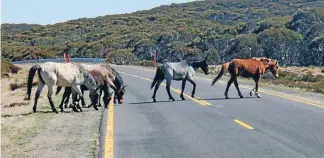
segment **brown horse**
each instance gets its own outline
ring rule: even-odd
[[[221,78],[224,73],[225,69],[226,70],[230,73],[231,77],[227,85],[226,90],[224,94],[227,100],[228,98],[228,90],[230,86],[233,82],[238,92],[238,95],[242,98],[244,97],[243,96],[240,91],[238,86],[237,77],[239,76],[247,78],[252,77],[255,82],[255,86],[250,93],[251,97],[252,95],[253,91],[258,98],[262,97],[258,94],[258,92],[259,82],[261,78],[265,71],[270,70],[275,77],[278,77],[278,67],[279,65],[277,61],[275,60],[270,59],[262,57],[262,58],[240,59],[234,59],[230,62],[226,63],[223,64],[220,72],[216,78],[212,81],[212,87],[216,82],[217,80]]]

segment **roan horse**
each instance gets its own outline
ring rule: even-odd
[[[100,100],[102,92],[102,91],[104,92],[104,96],[103,99],[104,105],[108,105],[111,99],[111,97],[112,93],[108,84],[107,78],[100,73],[99,71],[95,70],[91,70],[88,72],[92,75],[100,89],[100,94],[98,98],[99,106],[101,106],[100,104]],[[68,101],[73,88],[69,87],[65,87],[65,92],[64,92],[60,106],[61,111],[63,111],[63,103],[65,99],[65,108],[67,107]],[[84,90],[89,90],[86,86],[82,84],[80,88],[81,88],[82,95],[84,95]],[[62,87],[57,87],[57,90],[56,95],[59,93]],[[85,104],[84,98],[81,98],[81,101],[84,106]],[[93,104],[91,104],[91,106],[93,105],[96,110],[98,110],[97,105]],[[77,94],[75,94],[74,93],[73,98],[76,98],[77,96]],[[73,107],[72,107],[75,112],[77,112],[77,110]],[[79,109],[82,111],[82,110],[80,107]],[[76,99],[72,99],[74,100]]]
[[[114,89],[115,93],[114,102],[116,105],[116,100],[118,100],[119,104],[122,104],[124,101],[125,88],[126,86],[123,81],[122,78],[116,70],[107,65],[83,65],[88,69],[92,70],[96,69],[96,70],[100,69],[102,73],[104,73],[107,78],[105,80],[109,85],[110,87]],[[70,87],[66,87],[63,96],[62,100],[60,105],[63,105],[63,102],[66,109],[67,107],[71,93],[71,89]],[[81,91],[83,95],[85,93],[83,92],[89,89],[86,86],[82,85],[81,85]],[[101,88],[98,102],[99,104],[100,107],[101,105],[100,100],[102,92],[103,89]],[[83,107],[86,105],[85,101],[81,97],[81,100]],[[60,91],[62,87],[58,87],[57,90],[56,94],[58,94]],[[105,108],[107,105],[104,100]]]
[[[199,68],[201,68],[207,76],[209,74],[208,71],[208,65],[206,59],[207,61],[208,54],[205,59],[199,62],[194,62],[190,65],[189,65],[185,62],[184,61],[175,63],[171,62],[165,62],[161,65],[157,67],[156,73],[152,83],[151,85],[151,89],[155,86],[154,92],[152,98],[154,103],[155,101],[156,103],[156,93],[162,81],[163,81],[165,78],[167,83],[166,88],[167,91],[169,96],[169,100],[175,101],[170,92],[171,81],[174,80],[178,81],[182,80],[182,90],[180,96],[182,100],[186,100],[185,99],[183,95],[184,88],[185,90],[186,81],[189,81],[193,86],[192,95],[190,96],[194,98],[194,97],[196,86],[196,82],[195,84],[194,77],[195,71]]]
[[[90,90],[90,98],[93,104],[97,104],[97,102],[99,95],[97,91],[99,87],[97,85],[93,77],[81,65],[74,63],[60,63],[48,62],[38,65],[38,64],[31,67],[29,71],[27,92],[29,101],[30,97],[32,88],[32,83],[34,76],[37,70],[39,79],[37,91],[35,95],[35,100],[33,108],[33,111],[36,112],[37,102],[41,92],[46,84],[48,88],[48,92],[47,96],[51,106],[53,112],[58,113],[56,109],[52,100],[52,96],[55,85],[63,87],[72,87],[73,91],[78,94],[81,98],[83,97],[80,89],[80,85],[83,84]],[[77,102],[80,100],[76,100]]]
[[[223,64],[220,72],[217,77],[213,80],[211,85],[213,86],[216,82],[219,78],[220,79],[226,70],[230,73],[231,77],[228,83],[224,94],[226,99],[228,99],[228,90],[232,83],[234,82],[234,84],[238,92],[238,96],[239,95],[241,99],[243,96],[240,91],[238,86],[237,77],[239,76],[247,78],[252,77],[255,82],[255,86],[250,93],[250,96],[252,96],[253,91],[258,98],[262,97],[258,94],[258,92],[259,82],[261,78],[261,76],[266,72],[264,71],[270,70],[275,77],[278,77],[278,65],[279,67],[278,61],[267,58],[252,58],[250,59],[234,59],[230,62],[226,63]]]

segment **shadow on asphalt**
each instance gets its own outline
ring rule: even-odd
[[[248,96],[250,97],[238,98],[232,98],[226,99],[225,97],[223,98],[208,98],[202,99],[204,98],[197,99],[200,100],[227,100],[240,99],[257,99],[257,97],[252,97]]]
[[[145,102],[139,102],[127,103],[130,104],[151,104],[158,103],[171,102],[176,102],[174,101],[158,101],[154,102],[152,101],[149,101]],[[179,101],[183,101],[181,100],[176,100]]]

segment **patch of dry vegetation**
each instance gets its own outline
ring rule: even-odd
[[[26,85],[28,71],[31,66],[25,65],[20,67],[13,65],[9,63],[1,62],[2,69],[1,73],[5,72],[8,73],[13,73],[7,78],[1,78],[1,145],[1,157],[16,157],[22,154],[22,148],[25,144],[30,142],[37,134],[46,129],[46,125],[49,120],[55,116],[55,114],[51,112],[51,110],[46,97],[41,97],[39,100],[38,113],[32,113],[32,105],[33,101],[24,101],[26,94]],[[58,104],[59,100],[59,96],[54,99],[55,104]],[[35,77],[33,85],[37,85],[37,77]],[[36,90],[36,88],[33,88],[33,95]],[[16,91],[11,91],[14,89]]]
[[[316,67],[283,67],[279,69],[279,78],[273,80],[271,79],[266,78],[262,81],[264,82],[276,85],[282,85],[295,88],[302,88],[307,90],[308,91],[312,92],[323,93],[324,95],[324,73],[322,72],[324,68]]]
[[[9,73],[17,74],[21,69],[21,68],[17,66],[12,64],[9,62],[2,60],[1,61],[1,77],[9,77]]]

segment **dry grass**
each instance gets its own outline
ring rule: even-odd
[[[10,83],[10,89],[13,91],[20,88],[27,87],[27,82],[19,83],[15,83],[17,82],[13,83]],[[36,81],[35,83],[34,81],[32,85],[35,86],[39,83]]]
[[[9,73],[17,74],[21,69],[21,68],[8,62],[2,60],[1,63],[1,77],[9,77]]]
[[[32,138],[45,129],[46,125],[49,120],[55,116],[55,114],[51,112],[51,110],[46,97],[40,97],[38,109],[38,113],[32,113],[32,107],[33,101],[25,101],[24,99],[26,96],[26,84],[28,71],[30,66],[24,64],[19,72],[15,74],[11,74],[9,78],[1,78],[1,134],[1,149],[2,153],[5,151],[11,153],[14,155],[18,156],[21,151],[23,145],[30,142]],[[54,97],[54,102],[56,105],[59,101],[60,97]],[[34,85],[37,84],[37,77],[35,77]],[[35,93],[36,89],[34,86],[33,90],[33,94]],[[46,91],[47,87],[43,89]],[[15,89],[14,92],[10,90]]]

